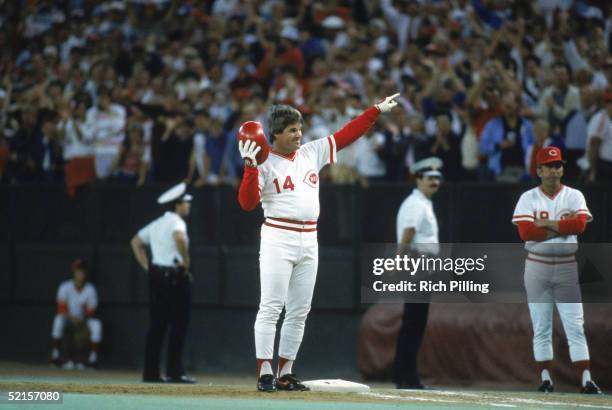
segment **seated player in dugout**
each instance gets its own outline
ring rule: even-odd
[[[95,368],[98,364],[98,349],[102,336],[102,325],[100,320],[94,317],[98,304],[97,292],[93,284],[87,282],[88,264],[80,259],[76,259],[71,266],[73,278],[60,283],[57,294],[57,313],[54,319],[52,329],[52,363],[59,367],[63,365],[67,370],[74,367],[79,368],[85,367],[81,360],[73,362],[72,358],[63,358],[60,351],[62,338],[66,329],[71,328],[72,334],[79,333],[80,328],[86,327],[89,334],[90,350],[87,365]]]
[[[243,124],[239,132],[239,151],[245,162],[244,175],[239,191],[239,203],[244,210],[251,211],[261,202],[265,218],[261,231],[260,266],[261,299],[254,327],[257,371],[257,388],[261,391],[272,392],[278,390],[303,391],[308,389],[297,377],[292,369],[303,337],[306,318],[310,310],[318,265],[317,220],[319,215],[319,171],[326,165],[336,162],[337,152],[355,141],[372,127],[381,112],[388,112],[397,105],[398,93],[372,106],[332,135],[301,145],[303,119],[301,113],[293,107],[285,105],[273,106],[269,114],[269,134],[274,143],[272,150],[267,157],[258,154],[263,149],[262,153],[268,154],[268,147],[261,125],[253,122]],[[274,344],[277,322],[284,307],[286,311],[280,334],[277,369],[273,371]],[[258,124],[258,128],[247,125]]]

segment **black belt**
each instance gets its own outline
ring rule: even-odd
[[[152,264],[150,266],[150,272],[153,273],[158,273],[171,274],[176,275],[185,273],[185,271],[184,267],[180,266],[164,266]]]

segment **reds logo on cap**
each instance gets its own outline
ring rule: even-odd
[[[536,156],[537,161],[537,165],[540,165],[553,162],[564,162],[562,158],[560,149],[556,147],[546,147],[548,148],[543,148],[539,150]]]

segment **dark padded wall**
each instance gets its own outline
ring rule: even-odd
[[[139,188],[105,184],[86,187],[73,199],[68,198],[62,186],[1,186],[0,192],[0,321],[9,324],[8,338],[1,338],[0,351],[4,357],[19,360],[46,360],[51,322],[55,309],[55,297],[60,281],[70,278],[69,265],[76,257],[84,257],[92,262],[91,278],[97,287],[100,299],[99,314],[104,323],[103,357],[111,365],[136,366],[141,364],[144,333],[147,325],[147,277],[132,256],[129,242],[138,229],[164,212],[154,202],[167,185]],[[259,299],[258,246],[263,211],[244,212],[239,207],[233,187],[207,187],[194,192],[193,212],[188,222],[193,268],[193,313],[187,355],[190,366],[201,369],[252,371],[253,341],[253,324]],[[321,216],[319,222],[319,269],[311,314],[301,353],[308,361],[299,365],[309,369],[337,367],[337,371],[356,369],[355,361],[358,324],[364,306],[359,301],[359,274],[357,260],[361,242],[395,242],[395,221],[398,208],[412,188],[406,185],[380,184],[364,190],[358,187],[322,185],[321,190]],[[530,186],[486,184],[445,184],[434,200],[442,242],[518,242],[519,238],[510,220],[516,200]],[[612,238],[612,190],[600,185],[580,187],[595,218],[582,238],[584,242],[610,242]],[[46,341],[32,345],[31,340]]]
[[[4,303],[8,303],[10,299],[10,279],[9,275],[10,269],[10,252],[8,243],[4,243],[0,242],[0,304]]]

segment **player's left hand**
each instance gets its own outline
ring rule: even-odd
[[[381,113],[385,113],[391,111],[394,107],[398,105],[398,101],[394,101],[401,95],[398,93],[394,94],[394,95],[386,97],[383,101],[375,105],[379,110]]]
[[[243,145],[243,141],[239,141],[238,146],[239,144],[239,151],[246,165],[250,167],[257,167],[257,162],[256,157],[257,153],[261,150],[261,147],[257,146],[256,142],[251,140],[247,140]]]

